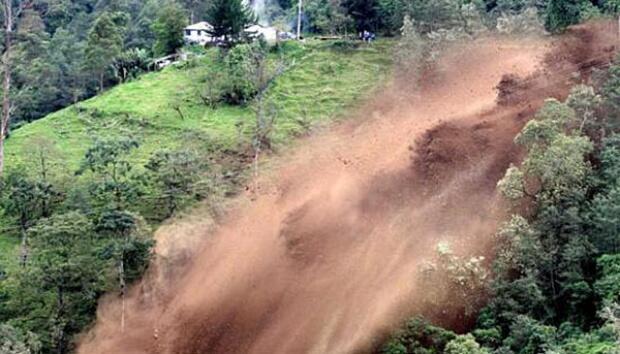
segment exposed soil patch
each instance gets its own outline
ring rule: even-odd
[[[197,353],[356,353],[372,351],[392,328],[413,314],[422,313],[448,327],[464,329],[470,319],[449,288],[429,289],[420,276],[424,263],[435,259],[437,242],[449,242],[460,256],[488,254],[493,242],[492,235],[505,216],[501,201],[495,195],[495,185],[511,162],[519,162],[520,153],[513,143],[514,136],[548,96],[565,97],[573,82],[586,79],[593,66],[604,65],[610,56],[607,31],[618,31],[605,23],[578,27],[552,45],[546,40],[489,39],[457,47],[441,61],[445,70],[419,92],[405,93],[387,90],[359,110],[360,119],[345,122],[322,134],[307,138],[293,151],[274,160],[255,184],[260,186],[239,199],[238,208],[229,215],[212,235],[206,236],[192,261],[183,268],[184,276],[151,284],[148,279],[132,291],[125,332],[119,331],[119,304],[115,299],[102,303],[97,327],[84,337],[79,353]],[[497,105],[498,82],[501,104]]]

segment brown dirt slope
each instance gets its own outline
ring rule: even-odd
[[[519,161],[519,152],[511,141],[547,96],[564,97],[573,83],[586,78],[592,67],[609,62],[616,28],[606,23],[577,27],[553,43],[548,39],[513,39],[491,38],[456,47],[442,59],[440,72],[431,76],[418,93],[403,93],[389,88],[359,109],[358,119],[351,119],[323,133],[305,139],[296,150],[274,159],[248,194],[238,198],[237,206],[210,235],[202,224],[189,233],[203,235],[199,250],[178,276],[158,283],[162,263],[156,263],[144,282],[135,287],[127,304],[127,323],[124,330],[120,330],[120,302],[112,297],[101,304],[97,324],[83,339],[78,353],[175,353],[355,353],[372,351],[385,333],[411,315],[421,313],[457,330],[466,328],[465,302],[440,283],[429,284],[421,279],[421,268],[436,257],[436,244],[441,241],[450,242],[457,253],[465,256],[490,253],[493,233],[503,218],[503,208],[495,193],[495,185],[511,162]],[[498,101],[496,87],[504,77]]]

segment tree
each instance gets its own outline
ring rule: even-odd
[[[489,354],[488,350],[484,348],[481,348],[480,344],[477,343],[474,337],[471,334],[458,336],[447,344],[445,350],[444,354]]]
[[[13,30],[14,25],[13,4],[13,0],[2,0],[4,41],[2,57],[2,73],[3,77],[2,92],[3,97],[2,104],[2,111],[0,119],[0,176],[4,171],[4,145],[11,121],[12,106],[11,99],[12,60]]]
[[[40,344],[35,335],[29,332],[25,334],[18,329],[8,324],[0,324],[0,353],[5,354],[33,354],[38,352],[40,348]]]
[[[599,250],[603,252],[616,253],[620,252],[620,184],[607,192],[597,195],[592,202],[591,213],[591,218],[593,233],[593,240]]]
[[[224,60],[227,76],[227,80],[224,87],[224,98],[228,103],[235,104],[245,104],[257,95],[259,88],[258,82],[255,79],[265,54],[261,48],[254,44],[240,44],[229,51]]]
[[[67,214],[57,215],[42,221],[28,231],[32,249],[28,270],[19,276],[15,291],[22,295],[12,297],[9,305],[16,313],[15,318],[24,324],[25,328],[38,334],[41,340],[44,352],[67,353],[72,349],[70,345],[72,336],[80,331],[91,319],[95,312],[97,298],[103,290],[103,275],[105,268],[95,254],[97,248],[91,221],[79,213],[72,212]]]
[[[603,9],[607,12],[612,13],[616,13],[620,12],[620,0],[603,0]]]
[[[130,79],[139,77],[138,75],[149,70],[151,62],[146,51],[142,49],[131,49],[121,53],[118,57],[114,59],[113,66],[114,67],[116,76],[119,82],[123,83]]]
[[[543,353],[547,350],[552,348],[556,343],[556,329],[551,326],[546,326],[535,320],[527,316],[516,316],[511,322],[510,335],[504,342],[504,346],[510,348],[516,354],[534,354]]]
[[[88,70],[93,72],[97,75],[99,84],[99,91],[103,91],[105,82],[105,76],[114,61],[121,53],[123,45],[124,16],[117,13],[104,12],[97,18],[89,32],[85,54],[86,63],[88,66]]]
[[[198,184],[199,180],[201,168],[200,160],[196,154],[190,151],[158,151],[153,155],[145,166],[148,173],[148,178],[154,198],[163,204],[165,212],[162,219],[168,218],[174,214],[184,202],[201,194]]]
[[[584,85],[577,85],[572,89],[570,94],[566,101],[567,105],[574,110],[580,122],[579,125],[579,131],[582,132],[593,125],[595,118],[595,112],[602,102],[602,97],[596,93],[593,87]]]
[[[1,204],[8,216],[15,218],[20,232],[21,240],[21,265],[25,267],[28,256],[28,229],[34,225],[39,219],[51,216],[53,206],[58,200],[58,194],[53,186],[46,181],[42,180],[32,180],[22,172],[12,172],[6,178],[4,185],[4,197]]]
[[[238,41],[244,34],[245,29],[256,22],[256,18],[251,9],[241,0],[213,0],[207,11],[206,15],[207,21],[214,27],[208,33],[215,38],[222,38],[225,42],[234,41]]]
[[[346,10],[348,15],[354,20],[357,31],[371,30],[375,32],[378,28],[380,21],[378,17],[378,2],[375,0],[344,0],[342,5]]]
[[[45,30],[44,24],[38,12],[31,9],[23,9],[21,13],[16,32],[14,36],[15,40],[13,47],[13,104],[14,108],[13,121],[17,122],[22,120],[31,121],[57,109],[59,106],[60,90],[57,86],[60,69],[53,64],[50,55],[50,40],[49,35]]]
[[[385,354],[407,354],[430,353],[443,353],[448,343],[458,337],[452,332],[432,325],[422,318],[417,317],[408,320],[399,330],[395,332],[388,342],[381,348],[380,353]]]
[[[196,14],[201,14],[205,12],[209,2],[202,0],[180,0],[189,15],[189,19],[190,23],[196,23]]]
[[[137,279],[145,270],[150,258],[150,252],[153,242],[147,237],[148,233],[145,229],[141,218],[133,214],[123,210],[117,210],[111,209],[103,212],[96,225],[96,231],[103,235],[108,237],[109,243],[105,252],[114,262],[116,266],[116,273],[118,280],[118,288],[122,301],[121,330],[124,331],[125,325],[125,297],[127,290],[127,284]]]
[[[611,129],[617,130],[620,126],[620,65],[617,63],[608,70],[606,79],[602,88],[602,95],[604,99],[604,105],[609,112],[606,118],[606,125]]]
[[[58,28],[51,39],[49,47],[54,49],[50,51],[50,61],[54,66],[58,68],[59,72],[55,86],[60,88],[59,99],[57,103],[59,107],[64,107],[70,104],[77,102],[88,93],[86,88],[87,76],[83,68],[83,62],[85,54],[85,43],[79,39],[79,37],[70,31],[64,28]]]
[[[603,318],[608,321],[613,331],[615,332],[616,338],[615,348],[610,354],[620,354],[620,304],[616,303],[607,304],[603,311]]]
[[[516,12],[509,11],[501,12],[496,22],[496,28],[499,33],[511,35],[522,34],[526,34],[538,36],[546,34],[546,32],[544,24],[539,15],[539,13],[536,7],[528,7],[522,11]]]
[[[584,0],[549,0],[546,10],[546,21],[545,23],[546,27],[549,31],[556,32],[562,30],[571,25],[577,23],[580,19],[580,11],[585,2]]]
[[[585,328],[594,321],[595,302],[592,273],[596,249],[588,236],[587,200],[591,167],[586,158],[593,148],[589,138],[579,135],[579,128],[583,123],[584,104],[574,105],[579,113],[567,105],[551,99],[524,128],[515,140],[527,149],[527,155],[520,168],[511,166],[498,186],[504,195],[517,200],[528,196],[528,203],[534,203],[532,223],[517,215],[500,233],[502,243],[495,266],[497,276],[493,286],[495,297],[488,306],[503,325],[503,331],[509,330],[504,325],[516,316],[522,315],[543,323],[560,323],[568,320]],[[522,353],[537,353],[541,344],[531,344],[531,349],[523,349]],[[523,318],[518,327],[533,329],[530,321]],[[521,344],[511,344],[509,348],[519,348]]]
[[[120,210],[126,209],[130,202],[134,201],[138,194],[137,186],[131,174],[132,170],[132,165],[127,158],[128,154],[140,145],[135,140],[125,137],[117,139],[99,140],[87,151],[77,174],[82,174],[89,170],[95,178],[91,183],[91,194],[100,204],[100,206]]]
[[[382,19],[384,32],[389,35],[393,34],[397,34],[402,27],[405,16],[412,16],[409,14],[404,14],[403,8],[404,8],[402,0],[378,0],[378,6],[377,10],[381,19]]]
[[[564,131],[569,129],[578,121],[574,110],[567,105],[555,100],[549,100],[537,114],[536,119],[529,122],[515,140],[519,144],[525,146],[528,152],[528,156],[522,164],[523,173],[513,168],[509,169],[507,176],[499,185],[515,185],[514,176],[527,179],[535,179],[543,192],[550,196],[563,192],[569,193],[577,187],[583,184],[591,168],[584,157],[594,148],[587,137],[564,134]]]
[[[347,15],[346,10],[343,6],[342,0],[314,0],[305,2],[305,14],[311,24],[310,31],[322,33],[337,34],[346,33],[350,28],[352,20],[350,16]]]
[[[600,274],[600,277],[595,284],[596,291],[600,298],[609,303],[620,301],[620,254],[608,254],[600,257],[597,262]]]
[[[159,55],[167,55],[175,53],[175,52],[184,45],[183,31],[187,24],[186,16],[182,8],[175,1],[168,1],[161,9],[158,14],[157,18],[153,24],[152,29],[156,37],[156,41],[154,47],[154,52]]]
[[[592,230],[592,239],[598,249],[603,253],[616,253],[620,252],[620,138],[614,135],[603,140],[603,148],[600,154],[600,163],[599,178],[601,185],[601,189],[591,202],[590,213],[590,222]]]

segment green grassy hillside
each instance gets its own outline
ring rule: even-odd
[[[75,169],[87,148],[98,138],[120,135],[129,135],[139,140],[141,145],[136,154],[137,161],[144,160],[154,151],[163,148],[174,148],[192,139],[208,138],[211,144],[220,148],[233,149],[248,138],[254,123],[254,115],[251,105],[243,107],[221,105],[213,110],[204,105],[199,95],[211,70],[216,69],[215,57],[217,53],[211,52],[192,65],[182,68],[171,67],[161,72],[144,75],[135,81],[118,86],[96,97],[52,114],[47,117],[16,130],[7,141],[7,158],[9,167],[24,165],[33,138],[45,137],[53,143],[70,169]],[[333,49],[330,43],[313,43],[283,51],[285,59],[289,64],[287,71],[277,79],[269,91],[268,96],[278,107],[275,134],[275,143],[284,143],[313,124],[333,119],[361,98],[386,77],[390,66],[389,41],[346,51]],[[181,111],[183,119],[177,110]]]
[[[27,170],[34,168],[33,147],[38,145],[49,151],[55,170],[66,176],[65,183],[80,182],[73,175],[78,168],[86,150],[98,139],[126,136],[136,139],[141,145],[130,157],[136,168],[140,169],[154,151],[199,145],[201,150],[210,152],[204,157],[219,164],[230,164],[236,171],[244,170],[255,124],[255,115],[252,104],[245,106],[232,106],[221,104],[213,109],[204,104],[200,94],[212,74],[222,70],[215,50],[179,67],[170,67],[160,72],[147,74],[134,81],[120,85],[98,96],[67,108],[13,131],[6,144],[7,169],[21,168]],[[276,148],[286,146],[294,137],[304,133],[315,125],[337,119],[350,107],[362,100],[389,76],[391,64],[391,43],[387,41],[347,49],[330,42],[316,42],[300,45],[290,42],[278,53],[269,54],[272,62],[281,57],[287,64],[287,69],[269,88],[266,98],[278,108],[273,137]],[[0,261],[0,265],[15,255],[18,237],[4,229],[0,210]]]

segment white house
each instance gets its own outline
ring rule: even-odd
[[[212,37],[208,32],[213,29],[212,25],[204,21],[186,27],[184,30],[184,39],[187,44],[196,44],[205,45],[216,41],[216,38]],[[270,44],[275,44],[279,38],[279,31],[273,27],[258,25],[252,25],[245,29],[246,34],[253,38],[262,38]]]
[[[191,44],[197,44],[204,45],[214,41],[214,39],[208,32],[213,28],[211,24],[203,21],[186,27],[184,30],[184,39],[186,43]]]

